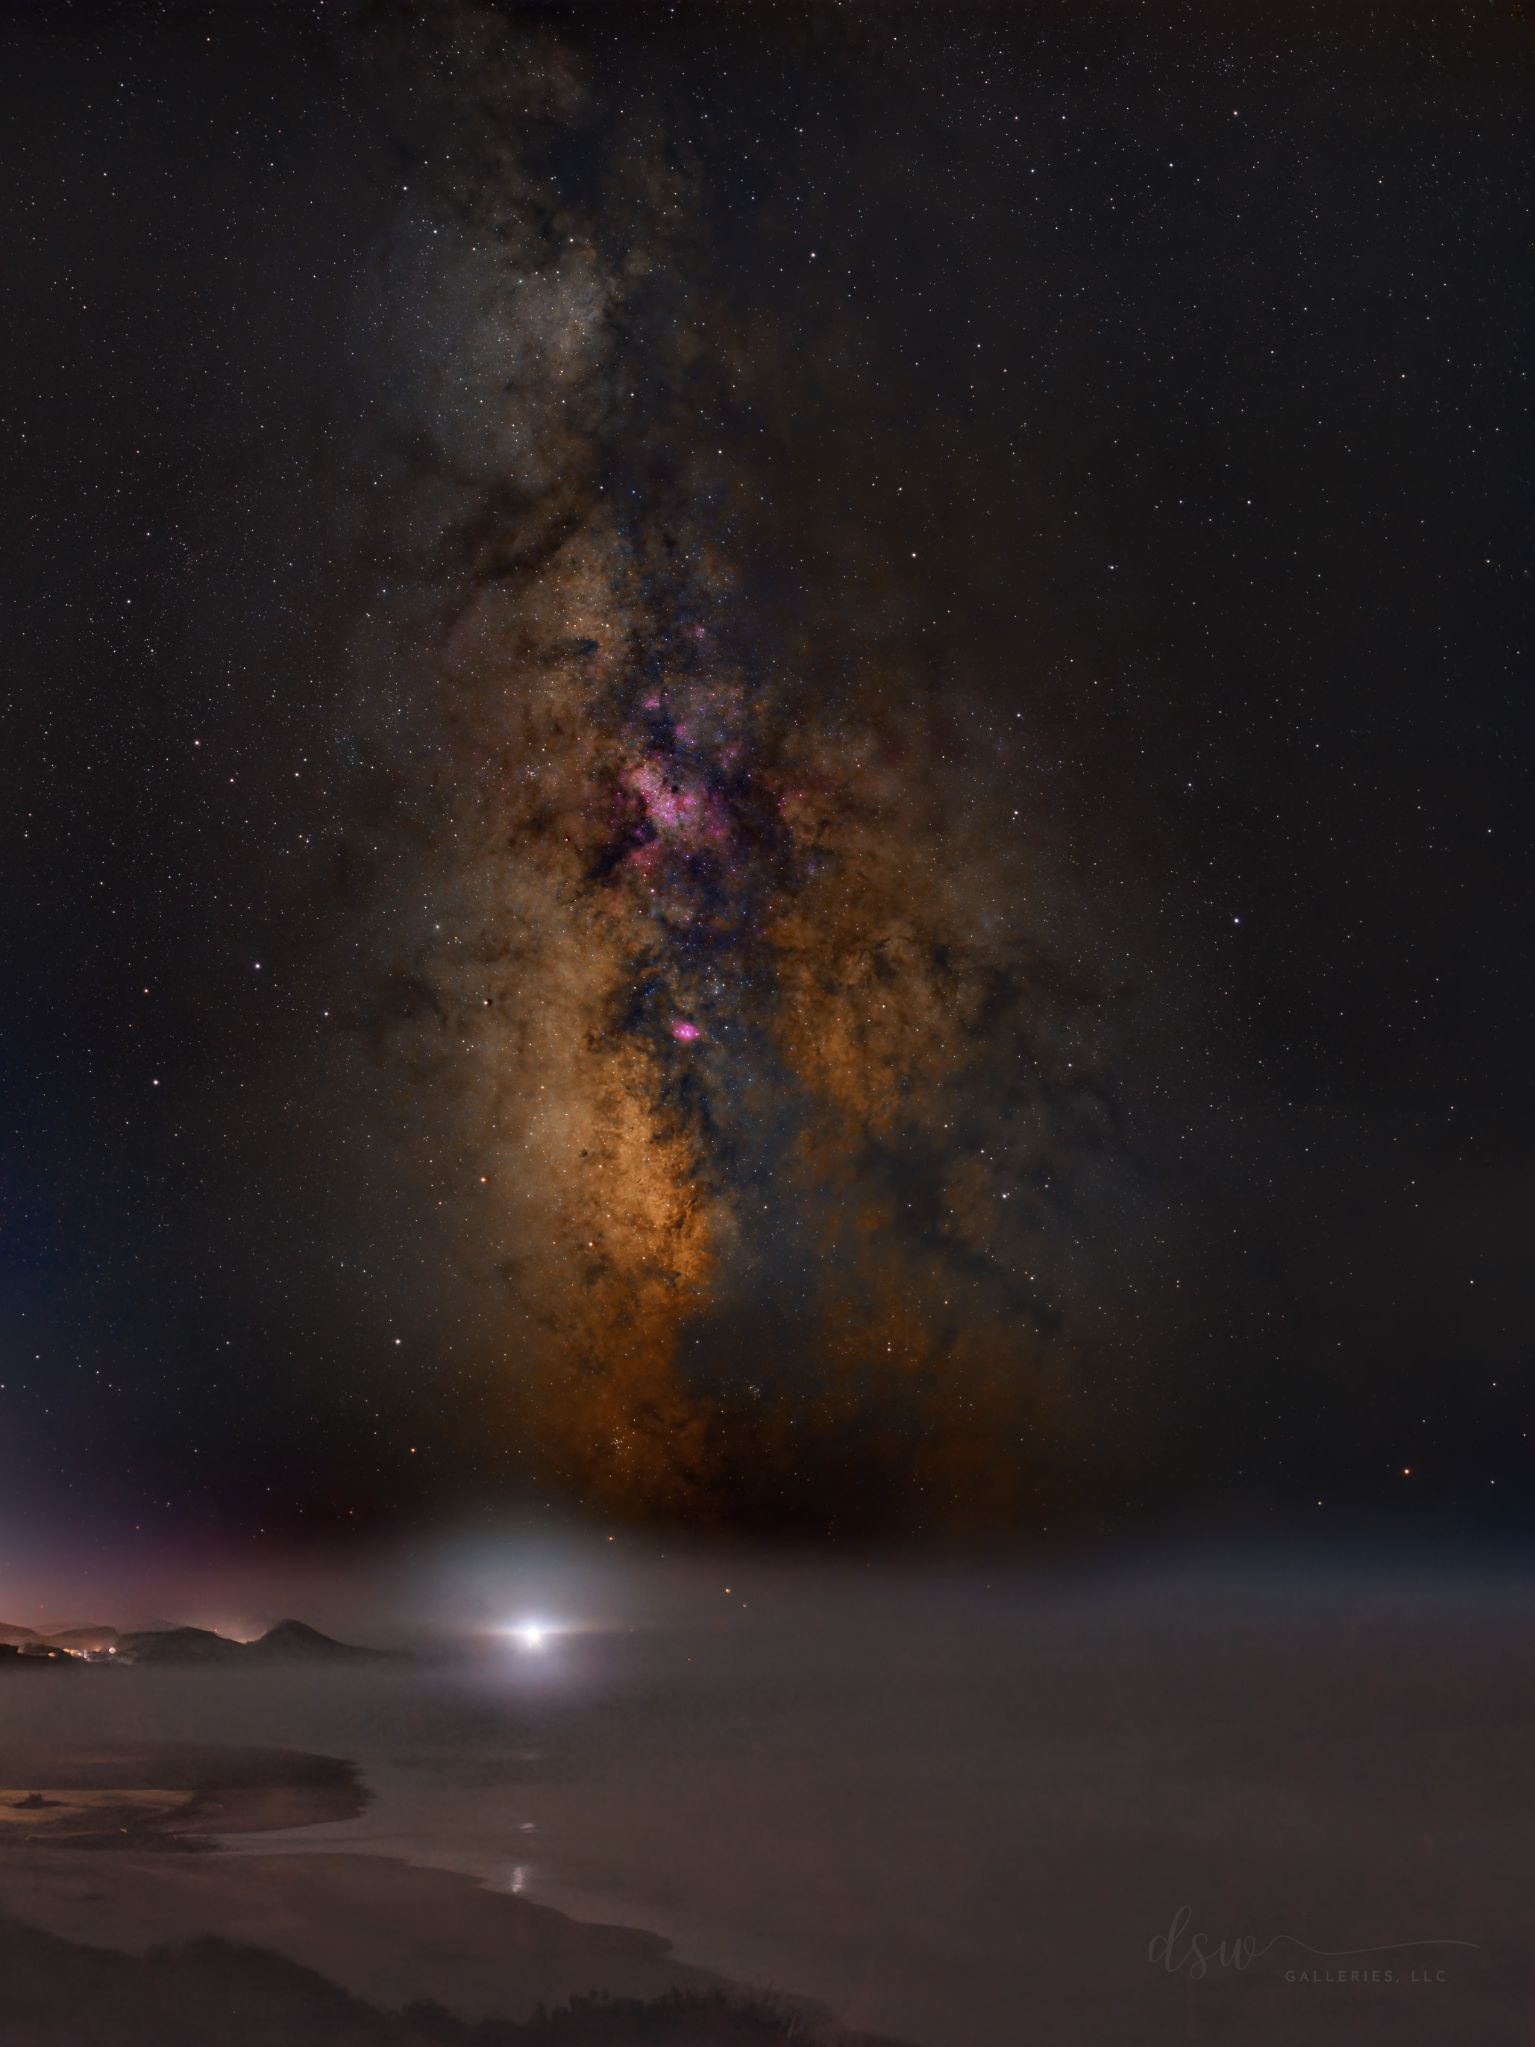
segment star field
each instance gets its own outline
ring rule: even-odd
[[[1127,9],[1113,34],[1063,8],[493,7],[462,3],[255,10],[97,7],[8,27],[10,552],[0,1278],[0,1478],[18,1525],[259,1544],[513,1501],[780,1531],[1099,1530],[1191,1516],[1517,1522],[1528,1494],[1528,904],[1529,213],[1522,130],[1531,54],[1503,10],[1448,8],[1375,21]]]

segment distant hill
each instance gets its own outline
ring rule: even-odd
[[[291,1618],[281,1621],[252,1643],[241,1642],[208,1629],[170,1624],[121,1631],[105,1626],[78,1626],[44,1637],[33,1630],[0,1624],[0,1648],[104,1653],[114,1649],[122,1662],[142,1665],[220,1667],[302,1661],[334,1663],[395,1661],[400,1653],[359,1647],[339,1641],[302,1622]]]
[[[296,1619],[284,1619],[247,1646],[247,1654],[265,1660],[308,1658],[328,1660],[364,1659],[375,1660],[390,1653],[345,1644]]]
[[[242,1643],[211,1631],[186,1626],[126,1633],[116,1642],[121,1657],[141,1665],[190,1665],[227,1667],[306,1660],[320,1662],[392,1660],[393,1653],[344,1644],[297,1620],[286,1619],[251,1643]]]
[[[50,1645],[74,1650],[104,1651],[118,1645],[120,1638],[117,1630],[107,1626],[80,1625],[47,1635],[44,1639]]]
[[[119,1652],[139,1664],[211,1665],[236,1663],[245,1655],[245,1646],[209,1630],[186,1626],[127,1634],[118,1643]]]

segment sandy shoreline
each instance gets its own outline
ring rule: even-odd
[[[211,1838],[300,1827],[357,1815],[369,1797],[354,1766],[340,1759],[276,1750],[145,1747],[72,1757],[38,1747],[26,1759],[8,1755],[0,1797],[0,1913],[63,1939],[136,1955],[208,1935],[278,1954],[387,2009],[430,2000],[465,2020],[528,2018],[536,2008],[595,1994],[646,1999],[730,1987],[719,1974],[678,1961],[665,1938],[636,1928],[585,1922],[457,1872],[369,1854],[330,1852],[240,1854],[221,1850]]]
[[[280,1749],[169,1744],[114,1745],[83,1753],[35,1742],[7,1746],[0,1789],[0,1848],[87,1847],[121,1849],[212,1849],[211,1835],[272,1831],[354,1818],[365,1809],[369,1798],[356,1765],[341,1758]]]
[[[162,1849],[103,1851],[52,1846],[0,1851],[0,1912],[72,1940],[135,1952],[208,1934],[275,1951],[388,2008],[431,1999],[463,2018],[526,2018],[540,2002],[551,2005],[594,1992],[652,1998],[674,1988],[703,1990],[722,1980],[676,1960],[661,1937],[634,1929],[583,1924],[547,1907],[486,1889],[470,1877],[365,1855],[176,1855]]]

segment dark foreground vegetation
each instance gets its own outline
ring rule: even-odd
[[[871,2037],[827,2030],[773,2000],[744,1993],[679,1993],[653,2000],[583,1998],[525,2021],[464,2022],[436,2005],[413,2005],[398,2013],[370,2005],[317,1973],[270,1951],[210,1938],[133,1955],[72,1942],[0,1916],[0,2038],[7,2047],[265,2047],[512,2047],[774,2047],[774,2043],[825,2041],[828,2047],[880,2047]]]

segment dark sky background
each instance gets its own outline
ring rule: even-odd
[[[254,8],[46,5],[11,12],[4,35],[6,656],[0,714],[0,1544],[358,1541],[450,1515],[581,1511],[776,1534],[1206,1530],[1526,1532],[1532,1427],[1530,602],[1531,42],[1518,9],[333,5]]]

